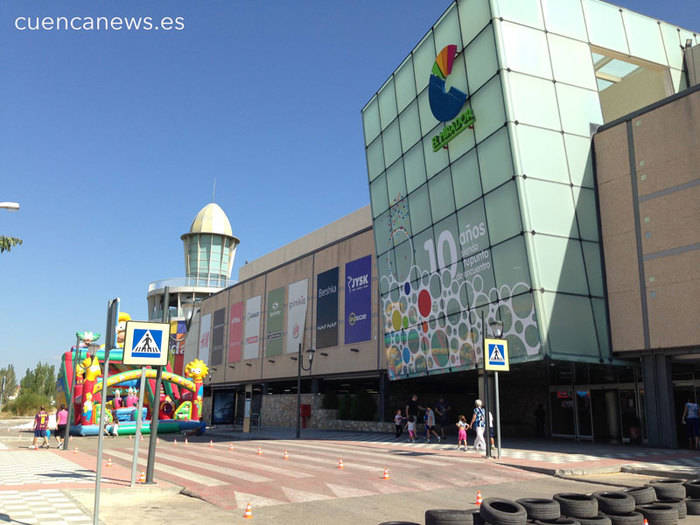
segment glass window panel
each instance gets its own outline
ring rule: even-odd
[[[522,186],[527,200],[527,206],[530,222],[530,228],[534,230],[539,234],[544,233],[573,237],[578,237],[578,229],[576,225],[571,188],[565,185],[539,181],[528,178]]]
[[[453,3],[448,9],[435,26],[434,33],[436,50],[440,50],[446,46],[452,44],[457,45],[458,50],[462,50],[458,13],[455,3]]]
[[[565,134],[564,137],[571,181],[574,185],[590,187],[594,187],[593,168],[591,145],[591,139]]]
[[[555,130],[561,130],[558,112],[554,84],[550,81],[510,72],[505,75],[510,87],[511,113],[509,120],[516,120],[522,123],[534,125]]]
[[[433,221],[435,223],[455,211],[451,175],[448,167],[428,182]]]
[[[436,152],[433,150],[431,137],[440,132],[442,127],[438,126],[422,140],[423,145],[424,155],[428,180],[447,166],[449,160],[447,151],[443,147]]]
[[[581,253],[580,241],[544,235],[535,235],[533,241],[538,280],[537,288],[544,288],[549,291],[556,290],[564,292],[588,295],[588,290],[586,285],[585,270]]]
[[[530,177],[566,183],[570,183],[562,133],[524,125],[520,125],[513,128],[516,137],[522,173]]]
[[[413,269],[413,253],[412,244],[409,239],[397,246],[394,251],[395,265],[394,275],[397,282],[402,283],[409,282],[415,279],[415,272]]]
[[[675,69],[671,69],[670,72],[672,81],[672,85],[675,93],[676,93],[687,87],[687,84],[685,78],[685,74],[680,71]]]
[[[494,0],[494,17],[502,17],[506,20],[512,21],[540,29],[544,29],[542,14],[540,8],[539,0]]]
[[[466,46],[484,27],[488,25],[491,18],[491,13],[489,4],[489,0],[464,0],[458,3],[459,17],[463,42]]]
[[[432,224],[431,219],[430,206],[427,185],[424,185],[409,195],[409,205],[411,225],[413,232],[420,232]]]
[[[588,278],[590,293],[595,296],[603,297],[604,293],[602,271],[600,251],[598,243],[588,242],[582,242],[585,264]]]
[[[402,147],[402,151],[405,152],[417,142],[421,139],[421,131],[418,107],[417,101],[414,101],[410,106],[401,113],[399,117]]]
[[[416,96],[414,72],[413,71],[413,60],[410,54],[405,61],[398,68],[394,76],[398,111],[401,112]]]
[[[385,212],[389,208],[389,204],[387,191],[386,174],[383,174],[372,182],[370,184],[370,193],[373,218]]]
[[[476,152],[472,151],[455,162],[451,167],[453,188],[456,208],[461,208],[465,205],[480,197],[482,193],[479,178],[479,171]]]
[[[595,191],[591,189],[581,188],[574,186],[572,189],[576,208],[576,212],[581,232],[581,238],[586,240],[599,241],[598,231],[598,225],[596,208]]]
[[[454,160],[460,158],[465,153],[473,149],[475,145],[475,134],[473,129],[466,128],[460,134],[449,142],[447,150],[449,156],[450,162],[454,162]]]
[[[376,218],[373,225],[374,231],[377,254],[382,254],[388,250],[392,246],[390,214],[388,210],[386,212]]]
[[[426,179],[425,166],[422,143],[418,143],[405,154],[404,161],[407,190],[409,193],[423,184]]]
[[[380,120],[382,129],[386,128],[397,116],[397,108],[393,77],[383,85],[378,94]]]
[[[625,54],[629,54],[621,15],[616,6],[596,0],[583,0],[584,11],[590,42],[595,45],[621,52]]]
[[[505,114],[503,98],[503,93],[499,77],[494,77],[476,93],[472,96],[471,103],[476,121],[474,127],[477,143],[479,143],[496,130],[504,125],[506,119]]]
[[[452,86],[466,94],[469,94],[467,79],[467,73],[465,63],[464,53],[460,53],[455,57],[452,72],[446,80],[446,90],[449,90]]]
[[[381,129],[380,126],[379,113],[376,95],[369,103],[363,112],[363,124],[365,140],[365,145],[370,144],[379,134]]]
[[[605,299],[600,299],[592,298],[591,301],[593,308],[594,317],[598,334],[598,344],[602,351],[602,356],[607,356],[610,354],[607,319],[607,311]]]
[[[421,276],[425,273],[430,273],[436,269],[437,265],[434,252],[433,232],[432,228],[429,228],[414,237],[413,241],[414,255],[414,260],[420,274],[417,278]]]
[[[470,44],[466,48],[465,54],[470,92],[473,93],[481,86],[485,83],[497,72],[499,67],[493,30],[493,26],[489,26]]]
[[[418,97],[418,103],[419,115],[421,126],[421,135],[423,136],[435,127],[439,123],[435,117],[434,117],[430,108],[428,91],[426,88]]]
[[[623,10],[622,15],[631,55],[637,57],[664,65],[667,65],[659,24],[653,19],[627,10]]]
[[[409,212],[409,205],[407,199],[403,199],[390,208],[391,218],[392,237],[394,246],[400,244],[412,236]]]
[[[508,128],[504,128],[496,133],[480,144],[477,149],[478,153],[482,184],[484,192],[490,191],[512,177],[513,175],[512,155],[508,133]]]
[[[418,45],[413,54],[413,58],[414,72],[416,84],[416,90],[419,94],[428,84],[430,74],[436,57],[433,35],[431,30]]]
[[[596,125],[602,125],[604,121],[602,115],[600,104],[600,100],[597,92],[582,89],[557,83],[556,88],[560,111],[562,118],[562,127],[565,132],[586,136],[591,136],[591,124]]]
[[[499,288],[501,297],[508,297],[515,293],[521,292],[525,289],[530,288],[530,280],[528,262],[524,241],[522,236],[518,236],[492,248],[492,259],[496,281]]]
[[[500,25],[503,44],[502,50],[504,55],[505,61],[504,67],[508,67],[515,71],[551,79],[552,75],[546,36],[544,32],[508,22],[494,22]]]
[[[457,272],[461,273],[462,269],[460,248],[459,243],[459,232],[457,216],[452,214],[434,226],[436,248],[435,249],[438,269],[450,268],[452,272]]]
[[[549,319],[547,338],[551,351],[556,354],[562,354],[592,357],[599,357],[599,352],[595,328],[590,300],[586,297],[578,297],[560,294],[544,293],[542,302],[544,309],[543,315]]]
[[[400,134],[398,120],[396,120],[386,128],[382,134],[385,162],[388,167],[402,155],[401,147]]]
[[[548,31],[556,33],[573,38],[586,41],[587,37],[584,19],[580,0],[542,0],[542,3],[545,25]]]
[[[380,293],[385,293],[389,291],[391,281],[390,277],[393,273],[394,265],[394,256],[393,251],[390,251],[378,257],[377,256],[378,271],[380,282],[379,280]]]
[[[660,27],[665,50],[669,66],[676,69],[681,69],[683,65],[683,53],[681,46],[678,28],[662,21]]]
[[[488,222],[488,228],[491,244],[496,244],[514,235],[519,234],[522,230],[520,216],[520,210],[515,183],[511,182],[485,195],[485,205]]]
[[[594,90],[597,89],[596,79],[589,45],[585,43],[551,34],[547,35],[549,41],[554,77],[557,81],[567,83]]]
[[[403,167],[403,161],[400,159],[387,169],[387,180],[389,203],[392,205],[406,197],[406,190]]]
[[[371,181],[375,179],[378,175],[384,171],[384,156],[381,136],[379,137],[367,148],[367,159],[369,179]]]
[[[469,300],[471,305],[484,304],[490,301],[490,294],[495,285],[491,263],[491,255],[489,249],[489,240],[483,201],[479,200],[457,212],[459,231],[459,240],[464,269],[464,279],[467,283]]]

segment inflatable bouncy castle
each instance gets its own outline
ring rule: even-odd
[[[73,403],[74,419],[70,423],[70,432],[74,435],[97,435],[99,431],[101,396],[106,390],[105,430],[110,433],[135,434],[137,417],[142,418],[141,433],[150,433],[150,421],[153,410],[157,410],[159,418],[158,433],[165,433],[204,430],[205,424],[200,420],[204,378],[208,375],[207,365],[197,358],[185,367],[185,377],[173,373],[169,365],[163,370],[161,392],[155,394],[156,369],[147,368],[142,414],[138,414],[138,393],[140,388],[141,368],[123,365],[123,348],[113,349],[110,354],[108,382],[103,385],[105,351],[102,347],[90,354],[87,347],[80,346],[62,354],[57,383],[57,405]],[[123,333],[125,322],[131,318],[123,311],[119,316],[118,345],[123,346]],[[76,377],[74,392],[70,393],[74,372]]]

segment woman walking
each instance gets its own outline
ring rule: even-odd
[[[485,422],[486,418],[484,409],[482,407],[482,401],[478,398],[475,402],[475,406],[472,418],[469,426],[475,429],[476,433],[476,438],[474,444],[475,451],[480,449],[486,450],[486,443],[484,438],[485,426]]]

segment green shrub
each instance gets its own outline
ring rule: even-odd
[[[11,411],[16,415],[23,415],[21,416],[33,415],[38,412],[41,406],[48,410],[51,406],[51,400],[48,396],[33,392],[23,392],[7,406],[8,410]]]

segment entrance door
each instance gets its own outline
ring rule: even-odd
[[[575,393],[576,417],[576,423],[577,427],[576,436],[577,438],[591,440],[593,439],[592,422],[592,414],[591,395],[590,390],[586,389],[585,390],[577,389]]]
[[[590,440],[593,438],[591,396],[590,390],[582,387],[557,386],[550,388],[551,426],[552,437],[572,437],[578,439]]]

